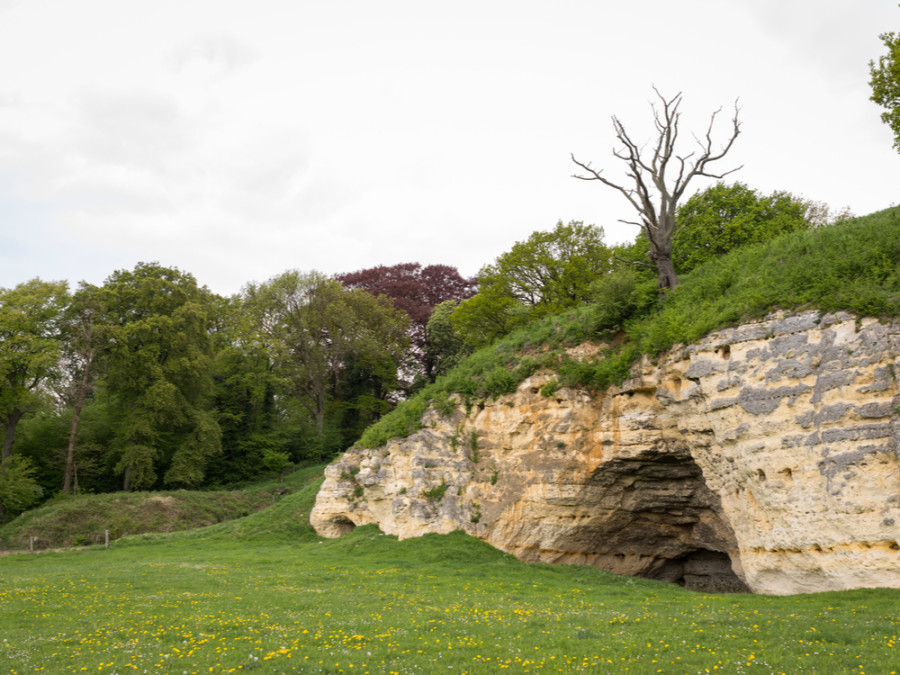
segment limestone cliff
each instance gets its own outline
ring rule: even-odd
[[[670,580],[701,591],[744,590],[778,594],[865,587],[900,587],[900,467],[897,370],[900,366],[900,324],[808,312],[769,319],[712,334],[698,344],[672,350],[655,362],[646,359],[634,367],[630,380],[597,396],[565,388],[546,398],[539,390],[552,374],[537,374],[521,384],[516,393],[444,416],[428,411],[421,431],[380,448],[351,450],[329,467],[310,520],[319,533],[332,538],[368,522],[402,538],[461,529],[525,560],[590,564],[618,573]]]

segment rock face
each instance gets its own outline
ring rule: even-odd
[[[522,383],[516,393],[444,416],[429,410],[421,431],[380,448],[351,450],[329,467],[310,520],[319,534],[335,538],[361,524],[376,523],[383,531],[403,538],[462,529],[526,561],[591,564],[617,573],[667,580],[703,591],[746,591],[781,594],[865,587],[900,587],[900,425],[897,375],[900,371],[900,325],[808,311],[712,333],[699,344],[673,350],[654,363],[647,359],[635,366],[630,380],[597,396],[565,388],[546,398],[539,389],[552,375],[539,373]]]

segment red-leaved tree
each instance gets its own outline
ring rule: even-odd
[[[427,355],[426,344],[426,326],[435,306],[447,300],[461,301],[474,295],[477,290],[477,278],[463,278],[456,268],[446,265],[429,265],[424,267],[418,263],[402,263],[390,266],[383,265],[335,276],[345,287],[361,289],[375,295],[384,295],[390,298],[396,307],[406,312],[410,317],[409,335],[415,360],[428,380],[433,380],[433,364]]]

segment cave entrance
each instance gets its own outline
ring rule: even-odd
[[[600,466],[585,487],[584,504],[590,504],[590,518],[581,521],[579,533],[570,532],[572,543],[583,546],[584,558],[612,572],[676,583],[688,589],[704,592],[750,592],[740,575],[740,561],[733,562],[730,554],[737,555],[737,543],[734,532],[721,507],[721,500],[707,485],[701,470],[686,447],[660,446],[631,457],[613,459]]]
[[[332,520],[330,523],[338,534],[335,536],[342,536],[350,533],[356,528],[356,524],[348,518],[340,516]]]
[[[705,549],[697,549],[678,558],[665,561],[656,573],[648,577],[674,583],[689,590],[712,593],[749,592],[747,586],[737,575],[732,568],[731,559],[727,553]]]

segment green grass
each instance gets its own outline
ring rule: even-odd
[[[0,673],[102,673],[393,673],[589,672],[594,673],[891,673],[900,659],[898,648],[900,590],[867,590],[786,597],[698,594],[658,582],[618,577],[592,568],[525,564],[463,534],[432,535],[400,542],[367,525],[338,540],[319,540],[299,518],[274,537],[269,532],[273,514],[264,510],[240,527],[233,523],[159,540],[127,538],[110,548],[0,558]],[[285,497],[280,515],[308,513],[313,492]]]
[[[377,448],[392,438],[405,437],[419,429],[421,417],[431,403],[441,412],[449,412],[456,396],[469,408],[482,400],[513,392],[519,383],[542,367],[557,371],[560,385],[600,391],[627,378],[631,365],[642,355],[654,356],[676,344],[691,344],[715,330],[763,317],[775,310],[818,309],[822,311],[844,310],[862,316],[884,318],[900,316],[900,206],[828,227],[786,235],[757,245],[745,246],[711,261],[682,276],[680,285],[661,303],[655,302],[655,280],[637,279],[633,273],[621,273],[598,282],[598,302],[559,315],[543,318],[476,352],[449,373],[367,429],[356,445]],[[618,332],[620,338],[597,359],[580,361],[566,357],[564,348],[588,341],[609,341]]]
[[[112,540],[131,534],[166,533],[197,528],[238,519],[276,504],[283,498],[278,492],[293,492],[306,486],[311,472],[321,472],[321,466],[304,468],[286,476],[283,483],[278,483],[275,479],[232,490],[118,493],[58,498],[22,515],[0,528],[0,550],[20,550],[30,548],[34,537],[34,548],[41,549],[103,543],[107,529]]]

